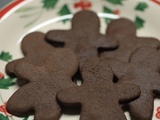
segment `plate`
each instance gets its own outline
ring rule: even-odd
[[[20,49],[20,44],[23,37],[27,34],[34,31],[39,31],[46,32],[51,29],[69,29],[71,25],[70,20],[75,12],[85,9],[89,9],[96,12],[100,18],[101,22],[101,32],[104,33],[108,23],[113,19],[116,19],[120,17],[125,17],[130,19],[135,22],[137,28],[137,32],[138,36],[144,36],[160,38],[159,30],[160,28],[160,23],[159,25],[160,18],[159,14],[160,10],[160,0],[67,0],[53,0],[54,2],[47,0],[14,0],[2,9],[0,11],[0,120],[33,120],[33,116],[28,116],[24,118],[18,118],[14,116],[10,115],[6,112],[5,105],[10,96],[19,88],[15,83],[15,79],[8,77],[5,73],[5,65],[10,61],[14,59],[20,58],[23,56]],[[154,107],[153,120],[157,120],[160,119],[160,99],[156,98],[154,102]],[[71,115],[63,114],[60,120],[79,120],[79,114]],[[125,112],[127,119],[130,120],[129,113]]]

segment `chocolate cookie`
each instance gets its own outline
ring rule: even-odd
[[[6,65],[6,70],[7,74],[11,76],[15,75],[14,70],[16,64],[20,62],[25,61],[34,65],[40,66],[38,65],[43,65],[46,58],[52,51],[53,53],[54,48],[43,39],[45,39],[45,35],[43,33],[39,32],[34,32],[32,33],[31,33],[27,35],[23,38],[21,46],[22,50],[23,54],[24,52],[24,57],[20,59],[15,60],[10,62]]]
[[[74,50],[78,55],[80,59],[80,65],[82,68],[82,66],[87,59],[93,57],[98,57],[98,50],[99,48],[103,48],[110,49],[115,48],[119,45],[118,44],[117,40],[114,39],[108,35],[103,35],[99,32],[100,26],[100,22],[98,16],[94,12],[86,10],[84,10],[75,14],[72,20],[72,28],[69,30],[53,30],[49,31],[46,35],[46,37],[48,41],[53,43],[53,44],[58,42],[65,43],[64,46],[66,48],[70,48]]]
[[[110,57],[115,58],[122,61],[127,62],[129,61],[129,58],[132,52],[134,52],[137,48],[145,46],[149,46],[151,47],[158,48],[160,47],[160,43],[159,40],[155,39],[155,38],[139,37],[136,36],[136,28],[135,24],[131,21],[127,19],[123,18],[116,20],[114,20],[109,24],[107,29],[106,34],[112,36],[118,40],[119,41],[119,45],[118,49],[112,51],[104,52],[100,55],[101,58]]]
[[[72,82],[71,77],[74,75],[78,68],[78,61],[77,57],[73,51],[66,49],[55,49],[45,62],[43,66],[36,66],[25,62],[21,62],[15,66],[15,73],[19,78],[24,79],[29,81],[29,83],[22,87],[12,95],[7,104],[7,108],[8,112],[14,115],[18,116],[25,115],[30,111],[34,111],[35,113],[35,120],[59,120],[59,118],[61,114],[61,110],[56,100],[56,94],[59,90],[70,87],[77,86]]]
[[[159,74],[160,66],[160,51],[157,50],[157,49],[150,47],[143,47],[138,49],[132,54],[132,55],[129,61],[129,63],[125,63],[118,60],[112,59],[107,59],[112,67],[113,70],[115,74],[119,79],[120,82],[124,82],[124,81],[128,83],[134,84],[139,86],[141,90],[141,94],[139,98],[129,104],[129,111],[131,115],[132,120],[150,120],[152,119],[154,104],[154,98],[155,94],[160,93],[160,72]]]
[[[81,113],[80,120],[126,120],[126,118],[119,104],[119,102],[126,102],[126,101],[134,99],[140,95],[140,91],[138,86],[127,83],[120,83],[116,84],[112,82],[113,78],[113,73],[111,68],[107,63],[105,59],[105,61],[97,59],[91,59],[86,62],[82,68],[82,73],[83,83],[79,88],[79,86],[66,89],[62,90],[58,92],[57,97],[59,101],[61,104],[70,106],[71,105],[81,105]]]

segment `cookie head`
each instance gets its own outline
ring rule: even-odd
[[[89,29],[91,31],[89,32],[95,31],[99,32],[100,22],[100,21],[95,12],[87,10],[82,10],[84,11],[81,11],[75,14],[72,20],[72,29],[80,30],[87,29],[85,30]]]
[[[53,49],[52,45],[51,47],[46,41],[45,43],[45,34],[40,32],[34,32],[32,33],[31,33],[25,36],[22,41],[21,45],[22,51],[25,55],[28,54],[30,55],[35,54],[40,51],[41,51],[42,55],[46,53],[42,53],[47,51],[45,50],[47,47],[51,49]]]
[[[108,84],[113,84],[112,81],[113,77],[113,73],[111,68],[106,61],[106,64],[105,64],[101,62],[96,62],[100,60],[97,58],[93,58],[91,59],[90,59],[83,65],[82,70],[82,74],[83,80],[84,78],[87,82],[85,83],[90,82],[88,83],[92,82],[96,84],[97,82],[100,83],[105,83],[107,79]]]
[[[114,20],[109,24],[106,32],[107,34],[117,36],[135,36],[136,34],[136,28],[135,24],[131,21],[125,18],[119,18],[121,19]]]

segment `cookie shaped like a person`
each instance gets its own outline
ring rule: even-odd
[[[25,61],[34,65],[40,66],[38,65],[43,65],[45,60],[50,53],[53,52],[54,48],[55,47],[53,47],[45,41],[45,35],[43,33],[39,32],[34,32],[32,33],[31,33],[25,36],[22,41],[21,46],[22,51],[24,55],[24,57],[20,59],[14,60],[10,62],[6,65],[6,70],[7,74],[11,76],[15,76],[14,69],[17,63],[24,61]]]
[[[24,86],[23,86],[16,91],[11,97],[8,101],[7,106],[7,111],[13,115],[19,116],[26,115],[31,111],[34,111],[35,115],[33,120],[59,120],[59,119],[61,115],[61,109],[59,105],[56,100],[56,93],[62,89],[69,88],[75,86],[77,86],[72,82],[71,78],[76,72],[78,68],[78,60],[76,55],[73,51],[65,49],[55,49],[52,53],[47,59],[43,66],[39,66],[39,67],[25,62],[21,62],[15,66],[15,73],[20,79],[24,79],[29,81],[29,83]]]
[[[154,95],[160,93],[160,72],[159,74],[160,66],[160,51],[157,50],[157,49],[150,47],[144,47],[137,49],[132,55],[129,62],[129,63],[122,62],[118,60],[112,59],[107,59],[109,62],[116,76],[118,77],[120,82],[124,82],[124,81],[128,83],[134,84],[139,86],[141,90],[141,94],[139,98],[129,104],[129,110],[132,120],[151,120],[152,118],[154,106]]]
[[[62,105],[71,106],[81,105],[81,107],[80,120],[126,120],[126,118],[122,109],[119,103],[120,102],[125,102],[134,99],[140,95],[140,90],[138,86],[127,83],[119,83],[117,84],[113,83],[113,73],[111,68],[106,62],[106,60],[102,61],[97,58],[98,59],[91,59],[86,62],[82,68],[82,72],[83,84],[80,86],[70,88],[59,91],[57,95],[57,98]]]
[[[148,46],[156,48],[158,48],[160,47],[160,43],[157,39],[149,37],[140,37],[136,36],[136,28],[135,24],[131,21],[127,19],[123,18],[116,20],[114,20],[109,24],[107,28],[106,35],[109,35],[117,39],[119,43],[119,47],[116,49],[112,51],[104,52],[101,55],[100,53],[100,58],[111,57],[111,58],[115,58],[122,61],[127,62],[129,61],[129,58],[130,56],[137,48],[142,47]]]
[[[99,48],[112,49],[117,48],[118,44],[118,41],[108,35],[104,35],[99,32],[100,28],[100,21],[98,17],[94,12],[86,10],[84,10],[75,14],[72,20],[72,28],[69,30],[53,30],[49,31],[46,35],[47,40],[54,43],[55,42],[64,43],[64,47],[66,48],[70,48],[74,50],[76,52],[80,59],[80,67],[82,67],[82,66],[88,58],[94,57],[98,57],[98,50]]]

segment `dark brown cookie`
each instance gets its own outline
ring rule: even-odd
[[[69,30],[53,30],[49,31],[46,35],[47,40],[54,43],[55,42],[61,42],[65,43],[64,47],[73,49],[78,55],[80,59],[80,66],[82,66],[85,61],[89,58],[94,57],[98,57],[98,49],[100,48],[104,48],[108,49],[115,48],[119,45],[118,44],[117,40],[114,39],[108,35],[103,35],[99,32],[100,26],[100,22],[98,16],[94,12],[86,10],[84,10],[75,14],[72,20],[72,28]]]
[[[73,51],[66,49],[55,49],[52,53],[48,58],[43,66],[39,67],[25,62],[20,62],[15,68],[15,73],[19,78],[24,79],[29,81],[28,85],[23,86],[17,91],[12,95],[7,104],[7,109],[9,113],[19,116],[27,114],[30,111],[35,111],[35,120],[59,120],[59,118],[61,114],[61,110],[56,100],[56,94],[59,90],[70,87],[77,86],[72,82],[71,77],[74,75],[78,68],[78,61],[77,57]]]
[[[34,65],[43,65],[46,58],[52,51],[53,53],[54,48],[43,39],[45,39],[45,35],[43,33],[39,32],[34,32],[32,33],[31,33],[25,36],[22,41],[21,48],[24,55],[24,57],[20,59],[15,60],[10,62],[6,65],[6,70],[7,74],[12,76],[15,75],[14,72],[14,68],[16,64],[20,62],[25,61]]]
[[[112,82],[113,78],[113,73],[111,68],[107,63],[105,59],[105,61],[97,59],[91,59],[86,62],[82,68],[82,77],[84,81],[83,82],[82,86],[79,87],[79,86],[66,89],[62,90],[58,92],[57,97],[60,103],[64,105],[81,105],[81,113],[80,120],[126,120],[126,118],[119,104],[119,102],[125,102],[129,100],[134,99],[140,95],[140,91],[138,86],[127,83],[120,83],[116,84]]]
[[[144,47],[137,49],[132,55],[129,61],[129,63],[125,63],[118,60],[112,59],[107,59],[112,67],[113,70],[115,74],[119,79],[120,82],[124,82],[124,81],[128,83],[134,84],[139,86],[141,90],[141,94],[139,98],[129,104],[129,111],[131,115],[132,120],[150,120],[152,119],[154,104],[154,95],[158,93],[160,93],[160,72],[159,74],[160,66],[160,53],[157,49],[150,47]]]
[[[159,40],[155,39],[155,38],[139,37],[136,36],[136,28],[135,24],[131,21],[127,19],[123,18],[116,20],[114,20],[109,24],[107,29],[106,34],[112,36],[118,40],[119,41],[119,45],[118,49],[112,51],[104,52],[99,56],[102,58],[108,57],[115,58],[122,61],[127,62],[129,61],[129,58],[132,52],[134,52],[137,48],[145,46],[148,46],[156,48],[160,47],[160,43]]]

